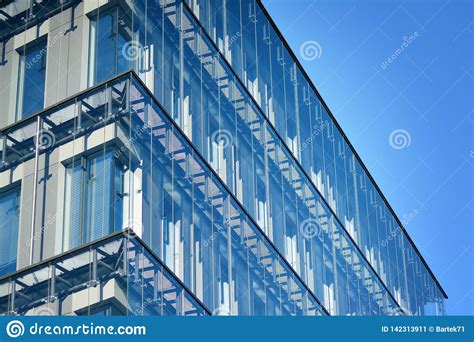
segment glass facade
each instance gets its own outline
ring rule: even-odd
[[[156,257],[145,246],[139,238],[124,231],[41,263],[22,271],[13,274],[6,278],[0,279],[0,315],[153,315],[166,316],[170,315],[201,316],[211,314]]]
[[[379,276],[400,306],[407,312],[414,314],[423,312],[420,305],[424,297],[443,298],[442,292],[421,260],[411,241],[402,229],[400,221],[392,213],[378,189],[355,154],[314,88],[259,1],[252,0],[232,1],[197,1],[187,0],[188,4],[206,32],[241,83],[274,128],[291,154],[294,161],[305,172],[305,181],[311,181],[340,224],[360,250],[367,261]]]
[[[144,242],[211,312],[245,315],[318,315],[326,313],[316,298],[228,190],[216,174],[134,74],[127,73],[81,95],[11,128],[7,136],[14,137],[28,131],[21,141],[7,147],[3,152],[5,166],[2,171],[8,172],[36,159],[40,165],[56,154],[56,163],[47,162],[47,168],[38,168],[37,177],[44,180],[47,191],[39,195],[38,190],[34,191],[44,202],[36,201],[37,211],[53,212],[58,216],[42,226],[35,222],[32,244],[33,255],[39,262],[45,247],[41,238],[61,216],[70,224],[59,225],[63,230],[55,230],[55,240],[71,242],[63,245],[61,252],[110,234],[112,229],[132,228]],[[39,135],[56,137],[34,152]],[[115,187],[115,178],[110,176],[113,169],[120,176],[121,187]],[[65,201],[55,202],[49,199],[57,198],[66,189]]]
[[[63,12],[73,12],[72,19],[46,34],[48,57],[57,49],[56,37],[68,36],[68,48],[87,58],[75,62],[58,53],[56,57],[78,72],[65,82],[60,75],[48,78],[43,92],[56,106],[19,123],[9,122],[10,114],[1,112],[2,122],[12,124],[2,130],[1,188],[10,186],[10,179],[29,184],[22,201],[19,246],[26,248],[18,267],[93,241],[123,228],[131,228],[158,257],[212,313],[239,315],[419,315],[442,314],[444,293],[416,249],[284,41],[259,1],[167,1],[147,0],[131,3],[121,1],[96,5],[81,1],[75,10],[65,6]],[[60,82],[89,91],[69,94],[62,93]],[[13,46],[5,52],[6,58],[22,60]],[[0,80],[7,85],[8,70],[0,68]],[[45,67],[45,75],[55,75],[49,61]],[[54,15],[54,5],[45,15]],[[12,38],[5,38],[4,47],[11,42]],[[68,30],[80,25],[82,30]],[[53,240],[46,244],[45,235]]]
[[[124,15],[119,6],[117,6],[105,12],[99,11],[91,17],[90,26],[89,53],[89,86],[101,82],[110,78],[128,69],[129,65],[126,54],[122,53],[127,47],[127,42],[131,41],[130,32],[124,20]]]

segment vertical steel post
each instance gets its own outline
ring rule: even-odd
[[[34,233],[36,214],[36,204],[38,176],[39,155],[40,137],[41,117],[37,116],[36,134],[35,141],[34,174],[33,185],[34,183],[33,190],[32,211],[31,220],[30,245],[30,256],[29,261],[30,265],[33,264],[33,257]]]

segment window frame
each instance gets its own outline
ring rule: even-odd
[[[102,7],[89,14],[88,13],[89,24],[88,47],[88,58],[87,85],[90,87],[104,80],[97,81],[97,74],[96,76],[98,54],[97,50],[98,44],[98,30],[97,25],[101,18],[109,15],[113,15],[112,31],[114,35],[114,75],[119,74],[119,56],[120,50],[118,41],[120,34],[124,29],[119,26],[120,22],[126,19],[130,25],[130,32],[125,32],[128,36],[124,38],[128,42],[133,41],[134,36],[132,20],[131,19],[121,4],[113,4],[109,6]]]
[[[21,202],[22,196],[21,192],[22,190],[21,181],[17,181],[0,189],[0,198],[2,198],[16,192],[17,194],[17,202],[18,222],[18,226],[16,227],[17,231],[16,251],[15,264],[15,271],[18,267],[18,255],[20,240],[20,230],[21,224],[20,226],[21,214]],[[0,273],[0,277],[11,272],[8,272],[4,274]]]
[[[46,87],[47,62],[48,48],[48,38],[47,35],[39,38],[16,49],[18,56],[17,88],[16,94],[15,115],[15,122],[30,116],[35,113],[32,113],[26,117],[24,111],[25,89],[25,80],[27,67],[26,66],[26,56],[31,52],[37,50],[41,60],[41,69],[44,70],[43,93],[43,102],[41,107],[44,108],[44,103]],[[42,51],[46,51],[43,54]]]
[[[112,198],[113,207],[110,210],[112,222],[111,223],[111,233],[118,230],[115,213],[116,209],[115,199],[117,195],[123,200],[126,194],[125,189],[125,174],[127,170],[126,164],[121,158],[116,156],[115,152],[118,148],[115,146],[102,146],[97,149],[90,150],[70,158],[62,162],[64,169],[64,193],[63,214],[62,242],[61,250],[64,252],[77,246],[72,247],[70,229],[71,231],[71,216],[73,212],[71,206],[71,195],[73,186],[71,176],[68,176],[68,170],[72,170],[76,163],[80,163],[81,175],[81,186],[83,190],[81,194],[80,203],[80,240],[78,246],[81,246],[94,240],[92,237],[92,231],[86,232],[90,226],[89,222],[91,218],[88,212],[87,200],[89,188],[88,179],[92,160],[101,156],[109,153],[113,163],[112,170],[113,176],[112,185],[109,194]],[[116,181],[116,174],[117,166],[120,171],[120,188],[117,192]],[[122,226],[123,224],[123,212],[125,208],[125,203],[122,203]]]

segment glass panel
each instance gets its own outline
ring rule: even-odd
[[[47,48],[45,39],[41,39],[30,46],[26,46],[19,50],[20,57],[18,81],[17,104],[17,120],[27,117],[41,110],[44,105],[45,84],[46,66],[46,56]]]
[[[144,247],[143,242],[137,237],[121,233],[67,255],[55,258],[50,262],[39,265],[33,269],[21,272],[0,282],[0,314],[37,315],[127,315],[208,315],[207,311],[196,299],[158,259]],[[15,293],[10,292],[13,284]]]
[[[216,5],[206,1],[185,1],[199,19],[197,26],[202,25],[214,43],[208,50],[218,49],[233,68],[228,71],[235,74],[238,85],[243,85],[259,106],[256,111],[265,115],[288,147],[282,146],[284,153],[290,152],[287,163],[299,170],[298,159],[306,175],[301,175],[301,181],[318,190],[337,217],[337,233],[342,229],[342,236],[348,236],[351,244],[357,244],[363,254],[361,262],[368,263],[375,270],[378,283],[408,312],[406,278],[411,276],[405,271],[408,250],[414,251],[411,243],[403,244],[401,238],[390,240],[383,246],[385,237],[390,235],[393,229],[406,236],[395,220],[390,224],[391,213],[353,153],[342,133],[325,110],[321,102],[269,19],[258,1],[236,1],[238,16],[229,15],[228,11],[215,11]],[[270,215],[270,224],[267,228],[265,221],[259,219],[259,204],[242,201],[243,205],[272,238],[278,247],[293,264],[295,260],[291,251],[295,251],[290,235],[283,243],[278,241],[291,230],[294,223],[288,215],[280,226],[285,232],[276,233],[275,214]],[[286,185],[284,181],[280,184],[269,179],[271,208],[286,206],[285,212],[294,211],[288,204],[299,200],[292,194],[288,200],[278,195],[277,187]],[[339,304],[333,302],[334,289],[328,288],[326,292],[330,305],[338,310],[353,312],[349,306],[351,297],[340,297]],[[221,36],[226,34],[226,27],[240,27],[239,38],[231,48],[221,42]],[[435,283],[423,264],[421,283]],[[339,268],[333,261],[330,267],[336,267],[336,273],[330,276],[337,280],[337,274],[347,266]],[[419,288],[420,296],[429,298],[429,292]],[[231,5],[224,1],[222,8],[230,9]],[[280,167],[283,179],[287,178],[284,169]],[[271,171],[271,161],[267,167]],[[339,277],[347,277],[341,273]]]
[[[115,230],[122,228],[123,203],[123,188],[122,184],[123,174],[123,168],[113,156],[113,151],[109,150],[95,155],[79,158],[66,167],[65,190],[64,250],[79,246],[109,234]]]
[[[2,275],[15,271],[17,264],[17,258],[19,226],[20,206],[20,192],[18,188],[0,193],[0,275]]]
[[[129,63],[140,52],[133,50],[140,47],[128,43],[132,39],[130,19],[119,7],[114,7],[104,12],[99,11],[91,18],[90,25],[89,54],[89,85],[97,84],[116,75],[117,74],[126,70],[129,68]]]
[[[40,151],[36,213],[49,212],[57,211],[61,222],[65,221],[64,245],[78,246],[122,227],[133,228],[177,276],[213,310],[223,313],[309,314],[315,293],[333,314],[389,313],[396,306],[394,299],[404,308],[408,307],[407,285],[415,288],[419,306],[434,293],[422,265],[410,268],[394,277],[394,272],[404,269],[406,241],[397,238],[381,247],[384,236],[397,229],[381,199],[368,187],[364,172],[315,94],[258,3],[248,0],[217,3],[207,1],[191,2],[201,21],[197,21],[181,3],[148,1],[102,7],[91,11],[89,85],[100,82],[131,66],[158,100],[159,105],[138,81],[128,88],[125,81],[95,89],[61,106],[42,114],[38,126],[32,121],[2,133],[2,171],[35,156],[34,139],[38,129],[53,133],[54,143]],[[176,292],[169,299],[175,313],[183,312],[185,296]],[[34,261],[55,254],[58,248],[44,247],[39,240]],[[136,251],[140,261],[130,260],[130,268],[148,273],[143,251]],[[43,232],[41,220],[35,231],[47,236],[63,229],[61,223]],[[366,312],[358,306],[356,295],[369,297],[370,307]],[[116,312],[117,308],[97,307],[89,312],[104,313]],[[143,297],[135,299],[142,312],[146,311]],[[280,267],[286,271],[281,279],[272,279]],[[238,282],[250,293],[239,293]],[[201,23],[214,43],[206,38]],[[232,69],[218,53],[220,49]],[[418,305],[411,312],[422,312]],[[362,253],[355,248],[354,242],[358,243]],[[360,286],[357,293],[352,281]]]

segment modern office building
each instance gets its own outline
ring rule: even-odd
[[[69,315],[443,315],[445,293],[259,0],[2,0],[0,10],[0,313],[8,315],[50,314]]]

